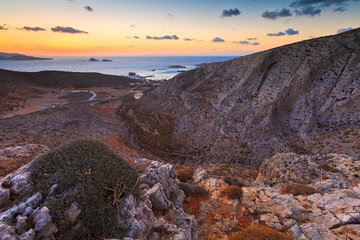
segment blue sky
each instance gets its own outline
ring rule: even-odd
[[[130,1],[112,0],[2,0],[0,11],[0,51],[7,52],[17,52],[42,55],[166,55],[170,54],[181,55],[242,55],[267,49],[311,38],[334,34],[340,29],[349,30],[360,26],[360,0],[282,0],[278,1],[260,0],[219,0],[215,1],[203,0],[192,1],[188,0],[179,1],[171,0],[134,0]]]

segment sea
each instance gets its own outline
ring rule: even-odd
[[[168,80],[181,72],[193,69],[199,66],[197,64],[220,62],[237,58],[237,56],[184,56],[138,57],[113,57],[106,56],[102,57],[96,57],[99,61],[89,61],[90,57],[56,57],[52,60],[19,61],[9,60],[0,60],[0,69],[27,72],[35,72],[49,70],[54,70],[76,72],[94,72],[113,75],[128,76],[130,72],[134,72],[137,76],[145,77],[149,80]],[[183,66],[186,68],[175,68],[169,67],[176,65]],[[100,60],[107,59],[113,61],[105,62]]]

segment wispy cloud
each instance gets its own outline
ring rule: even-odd
[[[298,30],[294,30],[290,28],[288,29],[283,32],[282,31],[277,33],[268,33],[267,36],[282,36],[287,35],[292,36],[290,35],[295,35],[299,34],[299,31]]]
[[[73,34],[77,33],[81,33],[88,34],[88,32],[80,30],[75,29],[71,27],[66,27],[58,26],[50,29],[54,32],[70,33]]]
[[[94,10],[92,7],[88,6],[84,6],[84,9],[90,12],[93,12]]]
[[[290,10],[291,9],[283,8],[281,10],[269,11],[268,10],[264,12],[263,12],[261,16],[268,19],[275,20],[279,18],[286,17],[288,17],[293,16],[293,15]]]
[[[303,7],[303,8],[299,10],[295,10],[296,15],[299,16],[308,16],[313,17],[317,15],[320,15],[322,11],[322,9],[315,6],[310,6],[312,5],[305,7]]]
[[[195,41],[197,39],[189,38],[185,38],[182,40],[187,41]]]
[[[0,26],[0,30],[7,30],[9,29],[4,26]]]
[[[340,33],[341,33],[352,30],[352,27],[348,27],[350,28],[342,28],[337,30],[338,35]]]
[[[167,35],[159,37],[155,36],[146,36],[146,39],[153,40],[177,40],[180,38],[176,35],[171,35],[173,36]]]
[[[36,31],[34,32],[41,31],[46,31],[46,29],[39,27],[31,27],[25,26],[20,30],[32,31]]]
[[[246,45],[254,45],[255,46],[261,44],[258,42],[254,42],[252,43],[248,41],[234,41],[233,43],[237,44]]]
[[[221,15],[220,18],[229,17],[236,16],[241,14],[241,11],[239,9],[235,8],[233,9],[225,9],[223,10]]]
[[[225,42],[225,40],[219,37],[215,37],[212,41],[213,42]]]
[[[168,12],[167,13],[165,17],[166,19],[171,21],[175,19],[173,18],[176,17],[172,14]]]
[[[253,40],[257,40],[257,38],[247,38],[247,40],[252,41]]]
[[[276,33],[268,33],[267,36],[282,36],[287,35],[283,32],[280,32]]]
[[[136,26],[132,24],[132,25],[129,26],[132,28],[136,28]]]

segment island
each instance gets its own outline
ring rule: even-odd
[[[186,66],[178,65],[173,65],[169,66],[169,68],[186,68]]]
[[[94,58],[90,58],[88,61],[96,62],[99,61],[98,59]]]
[[[106,59],[102,59],[102,62],[112,62],[113,60]]]
[[[15,53],[8,53],[0,52],[0,60],[25,60],[54,60],[51,58],[45,58],[29,56],[21,54]]]

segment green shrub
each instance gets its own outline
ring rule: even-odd
[[[178,178],[180,182],[191,182],[193,179],[194,170],[192,169],[177,169],[176,172]]]
[[[226,187],[221,191],[230,199],[241,199],[242,195],[242,188],[238,186],[232,185]]]
[[[300,195],[305,195],[303,196],[311,195],[317,193],[323,194],[322,192],[314,188],[307,185],[295,183],[293,184],[288,184],[282,189],[282,193],[285,194],[291,194],[295,196]]]
[[[229,236],[229,240],[286,240],[293,239],[283,233],[276,230],[263,225],[255,225],[248,228],[244,229],[240,232],[235,234],[230,237]]]
[[[81,140],[66,145],[50,152],[37,159],[32,167],[31,181],[35,183],[35,187],[34,191],[39,191],[47,195],[54,184],[58,185],[50,200],[45,204],[50,210],[54,221],[59,229],[59,234],[62,239],[90,239],[104,237],[118,237],[122,235],[123,231],[122,227],[118,225],[118,212],[117,208],[121,202],[129,193],[133,193],[136,198],[138,195],[138,173],[127,162],[119,157],[114,153],[105,145],[96,141],[91,141]],[[74,224],[81,223],[82,227],[74,232],[69,233],[73,226],[65,220],[64,213],[71,205],[75,200],[81,208],[81,213]]]

